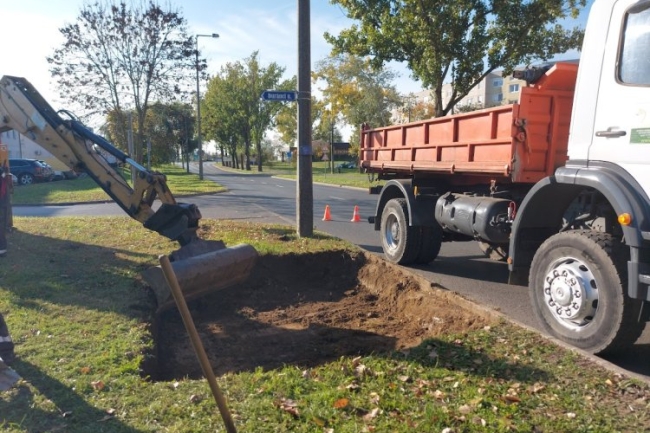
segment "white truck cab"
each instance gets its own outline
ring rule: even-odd
[[[552,335],[593,353],[613,352],[636,341],[650,316],[650,21],[650,0],[595,0],[589,15],[575,90],[568,146],[568,161],[551,176],[541,180],[528,192],[513,223],[508,258],[512,283],[528,283],[533,309],[544,329]]]
[[[650,196],[650,171],[648,167],[650,160],[650,1],[620,0],[614,2],[596,1],[592,7],[586,31],[576,90],[569,143],[569,160],[601,161],[610,162],[619,166],[637,180],[646,194]]]

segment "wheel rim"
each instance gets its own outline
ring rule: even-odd
[[[598,302],[598,286],[594,275],[584,262],[570,257],[564,257],[552,263],[544,279],[544,303],[558,323],[567,328],[576,330],[589,325],[595,316]]]
[[[398,249],[400,242],[400,233],[399,222],[397,218],[394,214],[390,214],[386,219],[384,237],[386,244],[387,249],[392,253]]]

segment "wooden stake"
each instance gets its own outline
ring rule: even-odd
[[[227,406],[226,401],[218,385],[213,371],[195,326],[178,281],[175,274],[168,257],[165,255],[160,255],[159,260],[165,278],[171,289],[172,294],[176,303],[198,359],[201,365],[204,375],[207,379],[228,433],[236,433],[236,429],[233,421]]]

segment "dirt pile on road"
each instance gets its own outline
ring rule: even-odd
[[[270,369],[287,364],[310,367],[348,355],[361,355],[409,348],[419,344],[423,339],[447,333],[460,333],[485,326],[495,320],[494,315],[476,308],[453,293],[433,288],[427,281],[376,257],[362,252],[337,251],[313,254],[262,257],[248,283],[217,292],[191,305],[193,318],[216,374],[253,370],[258,367]],[[157,324],[158,358],[157,379],[201,376],[200,368],[179,315],[173,311],[164,314]]]

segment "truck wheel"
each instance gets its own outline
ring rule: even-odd
[[[420,246],[418,254],[415,260],[415,263],[422,264],[427,264],[434,260],[438,255],[441,248],[443,235],[442,228],[438,225],[431,227],[424,226],[420,227]]]
[[[416,259],[420,251],[419,227],[413,227],[409,225],[407,201],[404,199],[391,199],[387,203],[382,213],[381,220],[381,237],[384,254],[387,260],[393,263],[405,265],[413,263]]]
[[[529,283],[530,297],[534,312],[545,331],[561,340],[594,354],[614,352],[635,342],[643,331],[645,322],[638,320],[643,301],[630,299],[626,293],[625,251],[624,245],[610,234],[585,230],[576,230],[556,234],[545,241],[536,252],[531,265]]]

